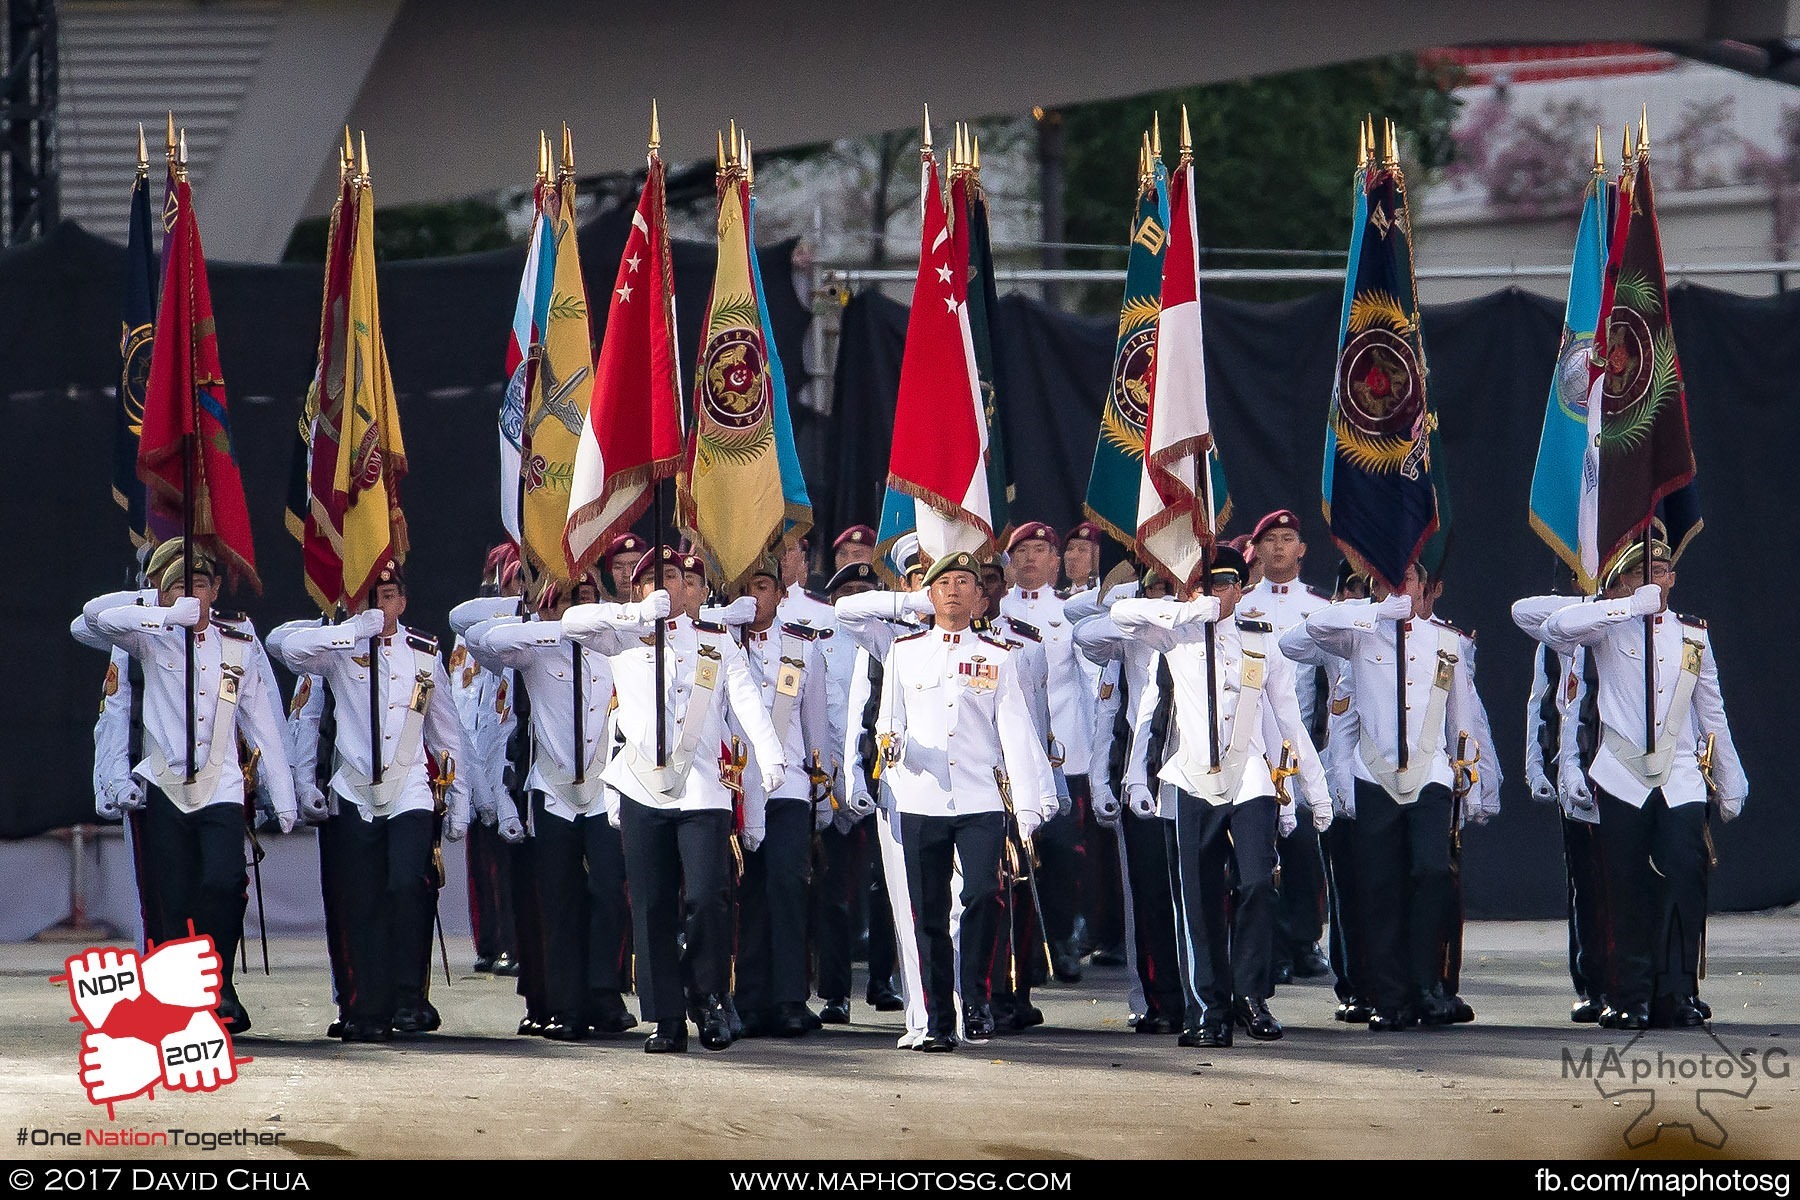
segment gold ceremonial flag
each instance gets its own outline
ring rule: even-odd
[[[527,401],[522,451],[524,486],[521,519],[523,550],[530,564],[560,583],[567,583],[573,574],[563,545],[576,459],[593,389],[594,356],[587,304],[577,246],[573,168],[565,140],[565,156],[554,193],[546,199],[546,212],[553,232],[554,272],[541,356]]]

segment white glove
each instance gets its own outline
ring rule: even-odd
[[[667,618],[671,610],[670,594],[664,589],[658,589],[634,606],[639,620],[643,623],[651,623],[657,620]]]
[[[286,834],[292,832],[298,823],[298,813],[293,807],[276,812],[276,821],[281,833]]]
[[[935,610],[928,593],[923,590],[903,594],[900,601],[899,610],[901,614],[933,615]]]
[[[137,1096],[162,1081],[162,1062],[158,1047],[134,1036],[116,1038],[95,1029],[83,1034],[79,1079],[93,1104],[106,1104]]]
[[[96,815],[103,820],[117,820],[123,816],[123,811],[114,798],[112,786],[108,786],[104,792],[96,798],[95,809]]]
[[[1019,809],[1016,814],[1016,819],[1021,839],[1028,842],[1044,822],[1044,817],[1037,811],[1030,809]]]
[[[142,786],[135,778],[121,785],[116,785],[114,801],[122,811],[131,811],[141,809],[145,806],[146,797]]]
[[[852,790],[845,804],[845,809],[850,815],[852,821],[859,820],[872,814],[876,809],[876,803],[872,797],[867,791],[860,788]]]
[[[509,799],[504,801],[499,810],[497,824],[498,834],[506,844],[515,845],[522,843],[525,837],[525,827],[513,803]]]
[[[64,975],[60,978],[67,983],[71,1000],[90,1030],[103,1028],[114,1006],[122,1001],[135,1000],[142,995],[142,975],[139,957],[134,950],[90,949],[79,955],[66,959]]]
[[[219,1002],[222,959],[204,936],[192,936],[161,944],[141,962],[143,985],[148,993],[163,1004],[176,1008],[211,1009]]]
[[[1532,799],[1541,802],[1554,802],[1557,798],[1557,790],[1547,777],[1540,772],[1532,772],[1529,781]]]
[[[1327,803],[1323,805],[1314,805],[1311,810],[1313,823],[1316,832],[1323,833],[1330,827],[1334,816],[1332,806]]]
[[[184,596],[176,599],[170,607],[167,623],[176,627],[191,628],[197,625],[202,614],[200,602],[196,598]]]
[[[1063,810],[1063,804],[1059,796],[1051,795],[1043,799],[1042,821],[1049,821],[1058,816]]]
[[[330,815],[330,806],[328,800],[312,779],[295,783],[295,792],[302,813],[308,822],[316,824],[324,822]]]
[[[349,623],[352,631],[357,640],[366,641],[381,635],[386,627],[386,615],[381,610],[372,608],[357,614]]]
[[[1412,597],[1404,592],[1395,592],[1375,606],[1375,616],[1381,619],[1399,621],[1412,619],[1414,613]]]
[[[460,819],[453,813],[447,816],[444,827],[443,836],[444,840],[451,842],[459,842],[466,836],[468,829],[468,819],[466,815]]]
[[[1093,788],[1092,807],[1095,819],[1102,826],[1108,828],[1117,828],[1122,817],[1122,805],[1117,797],[1110,789],[1102,785]]]
[[[1292,834],[1297,828],[1298,820],[1295,812],[1296,804],[1290,803],[1283,805],[1278,805],[1278,836],[1286,837]]]
[[[1630,613],[1638,616],[1653,615],[1661,609],[1664,603],[1662,589],[1654,584],[1646,584],[1634,590],[1630,598]]]
[[[622,799],[616,791],[609,789],[604,794],[603,803],[604,809],[609,825],[616,830],[620,829],[622,825]]]
[[[1740,815],[1747,797],[1741,795],[1733,797],[1721,796],[1719,800],[1719,807],[1721,819],[1727,823]]]
[[[202,1011],[194,1013],[185,1029],[166,1035],[162,1040],[160,1049],[163,1066],[163,1082],[168,1088],[186,1091],[212,1091],[236,1079],[236,1065],[225,1031],[213,1011]]]
[[[1596,804],[1585,774],[1572,765],[1559,771],[1560,791],[1571,807],[1583,810],[1591,810]]]
[[[759,779],[765,793],[771,795],[785,783],[787,773],[787,768],[785,764],[780,762],[775,762],[760,766]]]
[[[1355,819],[1355,808],[1354,793],[1352,789],[1346,788],[1333,793],[1332,805],[1335,816],[1344,819]]]
[[[1156,799],[1148,787],[1140,784],[1132,784],[1127,786],[1127,802],[1133,815],[1142,819],[1154,818],[1157,814]]]
[[[738,626],[750,624],[756,619],[758,606],[755,596],[746,595],[738,598],[718,611],[718,620],[728,626]]]
[[[743,850],[747,853],[753,853],[760,849],[765,836],[765,829],[746,827],[739,836]]]
[[[854,828],[859,818],[846,804],[838,809],[834,815],[832,823],[841,835],[849,835]]]
[[[825,802],[812,804],[814,812],[814,831],[821,833],[833,825],[837,812],[830,802]]]

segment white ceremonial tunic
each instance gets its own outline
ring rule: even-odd
[[[512,802],[507,786],[508,751],[519,723],[512,698],[515,689],[514,672],[510,667],[497,672],[481,668],[472,658],[459,667],[453,651],[449,673],[463,720],[471,756],[471,787],[477,808],[503,811],[502,802]],[[459,604],[449,612],[449,623],[461,647],[469,629],[482,621],[521,613],[519,598],[483,596]]]
[[[1010,588],[1001,601],[999,617],[1026,622],[1038,632],[1045,664],[1045,684],[1050,726],[1063,756],[1062,768],[1067,775],[1086,775],[1089,770],[1090,746],[1093,716],[1094,689],[1073,640],[1073,625],[1064,612],[1064,600],[1051,588],[1023,589],[1017,586]]]
[[[1303,621],[1280,635],[1277,643],[1283,655],[1298,668],[1310,667],[1324,670],[1327,674],[1329,711],[1325,723],[1326,739],[1320,755],[1332,796],[1334,811],[1341,817],[1354,817],[1355,760],[1359,754],[1360,726],[1354,703],[1354,686],[1348,661],[1326,651],[1313,641]],[[1367,600],[1348,600],[1346,604],[1367,604]]]
[[[308,625],[286,629],[276,648],[285,664],[297,674],[320,675],[331,689],[335,711],[337,765],[329,783],[334,794],[356,805],[363,820],[434,809],[426,762],[427,754],[449,753],[457,768],[447,799],[449,824],[466,829],[470,818],[471,787],[463,764],[470,758],[441,657],[434,651],[419,650],[411,643],[436,644],[402,626],[392,635],[378,638],[382,785],[367,783],[372,777],[369,640],[355,636],[352,624]],[[402,741],[420,671],[427,670],[431,688],[423,721],[422,736],[409,748]],[[391,805],[382,805],[382,796],[391,798]]]
[[[1750,788],[1730,734],[1708,631],[1701,622],[1689,623],[1671,612],[1653,616],[1657,687],[1654,710],[1661,746],[1673,741],[1666,781],[1660,785],[1668,806],[1705,802],[1708,793],[1696,759],[1700,742],[1708,733],[1716,736],[1713,771],[1722,801],[1742,801]],[[1644,619],[1631,612],[1630,597],[1613,600],[1604,599],[1561,607],[1545,620],[1543,632],[1548,644],[1559,650],[1586,648],[1597,666],[1601,743],[1588,772],[1594,784],[1633,807],[1643,807],[1654,787],[1620,760],[1620,749],[1643,754],[1645,712]],[[1670,713],[1678,690],[1689,690],[1687,715],[1668,729]],[[1684,653],[1697,655],[1697,675],[1687,689],[1681,688]]]
[[[1296,578],[1286,583],[1274,583],[1265,578],[1244,593],[1235,610],[1236,615],[1245,619],[1265,621],[1271,625],[1277,637],[1302,624],[1308,617],[1331,602]],[[1303,723],[1309,730],[1315,727],[1315,711],[1318,689],[1314,686],[1311,671],[1296,671],[1296,696]],[[1290,658],[1297,667],[1303,665]]]
[[[832,729],[827,710],[831,683],[826,674],[820,638],[811,641],[795,638],[802,670],[799,695],[790,703],[783,727],[775,730],[783,746],[786,778],[773,794],[764,795],[753,747],[745,776],[746,828],[754,832],[764,828],[762,819],[767,799],[811,800],[811,783],[807,769],[813,750],[818,749],[824,770],[829,774],[839,751],[831,742]],[[782,670],[784,635],[782,624],[777,622],[760,632],[744,628],[741,648],[772,726]]]
[[[572,606],[561,621],[564,635],[608,658],[619,702],[615,721],[625,743],[604,771],[606,783],[637,802],[654,807],[683,811],[732,809],[733,795],[719,779],[720,754],[729,748],[730,731],[724,718],[728,707],[761,761],[782,761],[782,747],[765,710],[742,650],[723,625],[697,624],[685,615],[673,615],[665,621],[665,728],[668,750],[672,757],[681,740],[691,700],[699,690],[706,710],[694,714],[699,728],[689,772],[675,792],[656,791],[632,767],[651,771],[656,763],[656,731],[654,622],[639,620],[637,605],[594,604]],[[695,687],[696,669],[703,648],[719,662],[717,685],[708,693]]]
[[[1010,781],[1015,809],[1042,814],[1056,805],[1056,789],[1048,758],[1031,721],[1018,679],[1016,654],[1003,643],[966,630],[953,632],[933,627],[894,641],[885,660],[883,695],[876,726],[878,736],[890,737],[898,759],[885,766],[881,780],[891,789],[900,812],[929,816],[947,816],[1004,810],[993,770],[1002,765]]]
[[[576,644],[567,637],[560,620],[523,620],[513,614],[475,624],[465,636],[471,655],[490,679],[510,670],[523,679],[530,701],[531,730],[535,748],[525,787],[545,794],[545,812],[566,821],[603,810],[603,774],[610,742],[609,722],[614,690],[610,661],[603,654],[585,649],[581,654],[582,741],[578,747],[575,740]],[[577,762],[582,766],[583,782],[575,783]]]

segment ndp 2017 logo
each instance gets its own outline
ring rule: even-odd
[[[162,943],[143,956],[133,948],[90,948],[65,960],[65,971],[50,982],[66,984],[76,1014],[70,1021],[84,1023],[78,1076],[92,1104],[107,1107],[109,1120],[118,1101],[152,1096],[157,1085],[177,1091],[210,1092],[236,1080],[238,1067],[253,1060],[235,1057],[231,1038],[214,1011],[220,999],[221,961],[210,936],[198,935]]]

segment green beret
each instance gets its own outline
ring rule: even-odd
[[[924,586],[929,587],[938,579],[952,571],[961,571],[971,574],[979,582],[982,566],[976,556],[968,552],[964,551],[943,556],[932,563],[924,576]]]

